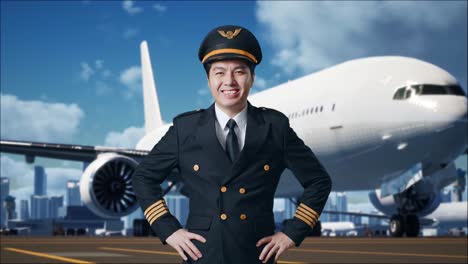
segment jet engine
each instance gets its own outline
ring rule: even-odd
[[[82,176],[80,184],[80,193],[83,201],[88,208],[97,215],[106,218],[118,218],[130,214],[138,208],[137,200],[132,188],[132,175],[138,163],[131,158],[113,153],[106,153],[98,156],[85,170]]]
[[[409,214],[414,214],[420,216],[424,216],[433,212],[439,205],[441,201],[440,195],[438,191],[435,191],[431,183],[425,180],[421,180],[403,192],[385,197],[381,197],[380,189],[377,189],[369,193],[369,199],[375,208],[387,215],[391,215],[400,213]]]

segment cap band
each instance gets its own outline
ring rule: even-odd
[[[209,57],[220,54],[227,53],[232,53],[246,56],[247,57],[256,63],[258,63],[257,59],[250,53],[243,50],[237,49],[225,48],[227,49],[222,49],[214,50],[205,55],[203,59],[202,58],[202,63],[204,63]]]

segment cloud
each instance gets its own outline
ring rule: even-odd
[[[133,127],[126,128],[123,132],[115,132],[113,131],[109,132],[105,139],[105,144],[106,146],[110,146],[124,148],[134,148],[140,139],[144,136],[145,132],[144,128],[140,128],[131,126]]]
[[[434,39],[428,37],[426,32],[442,32],[448,29],[461,18],[466,15],[466,2],[408,1],[363,1],[357,2],[343,1],[302,1],[298,2],[266,1],[257,1],[256,18],[266,30],[265,35],[274,48],[274,56],[270,63],[281,68],[285,73],[290,74],[295,72],[308,73],[350,59],[371,55],[395,53],[404,50],[411,50],[419,53],[423,52],[427,45],[433,45]]]
[[[137,14],[143,11],[143,8],[135,6],[135,1],[127,0],[126,0],[122,2],[122,6],[123,8],[128,14],[133,15]]]
[[[101,96],[108,94],[112,91],[112,89],[108,82],[113,80],[109,80],[112,76],[112,71],[105,67],[105,63],[102,59],[98,59],[93,62],[95,63],[83,62],[81,64],[82,69],[81,74],[81,78],[87,82],[91,80],[95,83],[96,95]]]
[[[267,84],[267,82],[264,78],[257,76],[255,76],[254,87],[261,90],[266,88]]]
[[[21,161],[17,161],[7,156],[0,156],[1,173],[2,177],[8,177],[10,180],[10,195],[14,196],[18,204],[20,200],[30,200],[30,195],[32,195],[34,191],[34,166]],[[45,167],[45,171],[47,175],[47,195],[50,196],[64,195],[64,202],[66,198],[66,182],[69,180],[79,180],[82,174],[82,171],[78,169],[68,168]]]
[[[138,36],[139,30],[136,28],[126,28],[123,33],[124,40],[125,39],[129,39],[135,37],[137,34]]]
[[[121,83],[125,85],[128,89],[126,94],[127,98],[131,97],[140,90],[142,84],[141,67],[139,66],[132,66],[122,71],[119,79]]]
[[[83,80],[88,81],[95,72],[87,62],[81,62],[81,71],[80,75]]]
[[[166,11],[167,9],[167,7],[161,4],[155,4],[154,3],[153,8],[160,13],[162,13]]]
[[[1,120],[1,134],[4,139],[24,140],[37,141],[48,141],[65,143],[71,140],[74,135],[78,132],[78,128],[81,120],[85,115],[82,109],[77,104],[49,103],[34,100],[32,101],[24,101],[13,95],[5,94],[0,95],[2,119]]]

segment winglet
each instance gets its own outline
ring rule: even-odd
[[[153,74],[150,57],[148,49],[148,45],[146,41],[142,41],[140,45],[141,53],[142,75],[143,91],[144,109],[145,131],[146,134],[164,125],[163,124],[157,93],[156,87],[154,79]]]

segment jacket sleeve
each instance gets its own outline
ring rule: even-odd
[[[173,233],[182,227],[179,221],[170,213],[162,194],[161,184],[167,177],[171,173],[173,169],[178,167],[178,136],[174,119],[174,124],[154,147],[147,156],[143,158],[135,170],[133,177],[133,189],[146,218],[152,228],[163,244],[166,244],[166,239]]]
[[[290,169],[304,188],[303,194],[300,198],[298,207],[293,218],[286,222],[283,232],[293,240],[298,247],[317,222],[331,190],[331,179],[325,169],[314,154],[309,147],[307,147],[290,126],[288,121],[285,129],[284,140],[284,160],[286,167]]]

